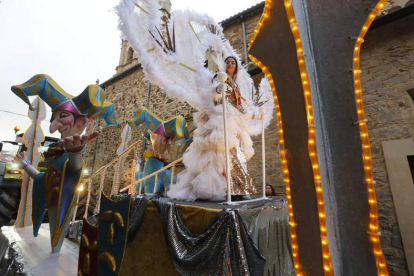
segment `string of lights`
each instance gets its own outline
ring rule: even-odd
[[[316,191],[318,214],[320,234],[321,238],[322,256],[324,272],[324,275],[333,275],[332,264],[329,247],[329,241],[326,224],[325,204],[324,203],[323,191],[316,148],[315,127],[313,109],[311,98],[311,89],[308,78],[304,56],[302,43],[297,22],[291,1],[291,0],[285,1],[285,6],[292,33],[296,44],[298,64],[300,72],[307,114],[308,124],[308,150],[314,177],[314,183]]]
[[[367,125],[367,121],[365,117],[363,104],[362,93],[360,61],[360,53],[361,45],[364,41],[363,39],[370,26],[376,17],[383,8],[387,0],[380,0],[368,16],[368,18],[364,24],[360,33],[356,40],[354,51],[354,62],[353,67],[356,105],[357,107],[358,120],[357,124],[359,125],[362,144],[362,150],[363,154],[362,158],[364,163],[365,181],[368,190],[369,216],[369,229],[367,232],[373,246],[373,252],[376,260],[378,275],[381,276],[385,276],[389,275],[388,272],[387,267],[381,246],[379,236],[380,236],[378,219],[377,202],[375,190],[375,182],[373,176],[371,150]]]
[[[370,209],[370,228],[368,233],[372,242],[378,270],[378,275],[383,276],[388,275],[386,264],[379,241],[377,203],[376,199],[372,169],[371,153],[368,133],[363,108],[360,75],[361,72],[359,62],[360,49],[363,38],[372,22],[384,6],[385,0],[380,0],[369,16],[362,29],[360,34],[357,39],[354,51],[354,73],[356,101],[359,121],[357,122],[360,128],[363,152],[365,179],[368,188]],[[311,97],[311,93],[307,76],[301,41],[292,5],[290,0],[286,0],[285,5],[294,38],[296,43],[298,60],[304,91],[308,121],[308,148],[314,174],[314,179],[317,195],[323,259],[325,275],[333,275],[332,266],[328,243],[323,196],[323,190],[319,170],[315,141],[315,129],[313,119],[313,115]],[[260,67],[267,77],[271,85],[275,101],[275,107],[279,129],[279,142],[280,154],[286,187],[290,218],[292,245],[292,254],[297,276],[302,275],[298,255],[298,247],[296,239],[295,226],[291,201],[289,174],[285,155],[282,122],[280,115],[280,111],[276,91],[273,80],[268,68],[253,56],[249,55],[251,59],[256,65]],[[265,21],[269,16],[272,0],[266,0],[264,11],[261,18],[254,31],[250,43],[251,47]]]
[[[283,172],[284,180],[286,187],[286,193],[288,204],[289,216],[289,220],[291,239],[292,258],[297,276],[303,276],[303,274],[299,260],[299,249],[297,241],[296,226],[294,218],[293,207],[291,197],[291,191],[289,173],[288,165],[286,157],[286,152],[285,148],[283,130],[283,126],[276,88],[271,74],[268,68],[262,63],[252,55],[250,53],[249,57],[262,71],[266,76],[270,84],[272,89],[275,107],[275,111],[278,124],[278,133],[279,153]],[[251,39],[249,45],[249,49],[253,44],[264,23],[269,17],[269,13],[272,6],[272,0],[266,0],[264,10],[262,15],[254,31]]]
[[[132,165],[131,180],[129,192],[129,194],[135,195],[136,193],[134,182],[135,180],[135,171],[137,163],[138,157],[138,150],[136,145],[134,148],[134,157],[132,161]]]

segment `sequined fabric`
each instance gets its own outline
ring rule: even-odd
[[[247,164],[245,156],[242,147],[238,146],[237,148],[234,148],[229,151],[231,161],[230,170],[231,178],[230,176],[231,188],[231,195],[240,195],[255,194],[256,190],[251,177],[250,176],[247,169]]]
[[[19,247],[17,237],[14,232],[15,232],[14,227],[10,226],[11,227],[2,227],[0,230],[0,275],[4,275],[29,276],[34,276],[33,270],[25,260],[24,260]]]
[[[115,194],[111,196],[111,200],[113,200],[115,202],[121,201],[122,200],[130,196],[126,193],[122,193],[120,194]]]
[[[239,213],[247,225],[250,236],[258,247],[261,253],[267,259],[263,275],[273,275],[294,276],[295,274],[290,247],[290,237],[289,218],[287,205],[287,201],[284,199],[274,199],[273,201],[258,208],[250,209],[241,209]]]
[[[72,223],[69,225],[67,237],[80,243],[82,231],[83,223],[83,221],[74,221],[76,222]]]
[[[154,200],[160,210],[164,234],[173,264],[177,270],[182,275],[263,275],[263,271],[266,261],[255,246],[237,210],[223,210],[208,230],[199,235],[195,235],[189,232],[180,219],[176,205],[165,199],[159,198]]]
[[[228,88],[226,92],[226,99],[231,105],[237,109],[242,113],[245,113],[241,103],[241,99],[242,99],[238,85],[234,81],[229,78],[228,79],[226,82],[228,84]],[[215,102],[216,105],[220,104],[223,102],[220,100]]]
[[[93,215],[89,217],[88,216],[87,220],[89,224],[95,227],[98,227],[99,225],[99,215]]]
[[[255,194],[256,190],[247,169],[247,163],[242,146],[237,147],[229,150],[231,162],[230,168],[231,194],[233,195],[244,195]],[[228,85],[228,89],[226,92],[226,101],[239,111],[244,114],[245,112],[242,105],[242,97],[241,97],[238,85],[230,77],[226,82]],[[214,103],[217,105],[222,103],[221,99],[220,101]]]
[[[0,265],[0,275],[11,275],[26,276],[30,276],[34,275],[34,274],[27,270],[31,268],[25,268],[25,262],[22,256],[13,248],[13,244],[8,247],[5,255],[4,256]]]
[[[81,239],[83,224],[83,220],[79,220],[74,222],[69,225],[67,237],[80,243]],[[99,225],[99,219],[98,215],[95,215],[91,216],[86,219],[91,226],[98,227]]]
[[[142,220],[144,216],[148,201],[151,197],[150,197],[139,196],[135,198],[131,204],[130,215],[128,229],[128,233],[127,242],[131,242],[133,240],[137,233],[141,224]]]

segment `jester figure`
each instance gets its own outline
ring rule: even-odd
[[[137,131],[140,124],[144,124],[148,128],[149,134],[144,136],[151,141],[152,149],[147,149],[144,153],[145,163],[143,172],[137,172],[134,178],[139,179],[144,177],[163,168],[169,161],[165,154],[171,151],[171,146],[174,141],[182,140],[181,145],[190,140],[188,132],[187,125],[183,116],[177,116],[169,120],[164,121],[144,107],[140,107],[136,112],[134,117],[128,122],[133,129]],[[171,173],[168,169],[158,174],[157,186],[155,188],[155,176],[142,182],[142,189],[140,185],[136,185],[136,191],[141,191],[144,193],[155,193],[161,195],[167,191],[168,191],[171,181]]]
[[[98,136],[99,132],[81,135],[88,125],[96,118],[103,118],[107,124],[106,128],[112,128],[117,127],[113,104],[105,100],[105,94],[103,89],[96,85],[90,85],[79,95],[75,97],[67,93],[48,75],[40,74],[20,85],[12,86],[11,90],[33,109],[28,98],[30,96],[38,96],[52,108],[52,115],[50,127],[50,133],[58,132],[62,135],[57,145],[53,146],[44,154],[49,164],[47,172],[40,172],[32,166],[25,152],[16,155],[15,160],[21,162],[26,173],[33,178],[32,208],[33,235],[37,236],[45,214],[48,211],[52,252],[59,252],[68,229],[70,219],[73,215],[75,195],[81,178],[83,163],[82,154],[87,143]]]

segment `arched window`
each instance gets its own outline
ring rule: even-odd
[[[130,47],[128,48],[127,57],[127,62],[128,62],[132,61],[134,53],[133,49]]]
[[[411,101],[410,102],[412,108],[414,108],[414,88],[410,89],[409,89],[406,91],[409,96]]]

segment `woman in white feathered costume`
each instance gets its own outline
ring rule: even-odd
[[[253,82],[246,70],[240,66],[239,57],[223,35],[221,27],[211,17],[188,11],[175,11],[171,14],[153,0],[122,0],[117,9],[120,19],[120,28],[123,34],[137,53],[148,80],[166,91],[168,95],[187,103],[199,111],[194,114],[195,129],[192,143],[183,156],[186,169],[178,175],[178,181],[167,194],[171,198],[190,201],[201,199],[216,201],[225,200],[227,191],[226,176],[223,116],[223,108],[221,104],[221,93],[226,93],[227,105],[227,128],[230,154],[231,188],[232,195],[248,195],[254,193],[255,189],[247,170],[246,161],[250,159],[254,153],[251,135],[261,134],[261,116],[264,116],[266,126],[270,123],[274,108],[273,97],[268,79],[262,79],[258,93],[254,87]],[[205,67],[206,55],[214,63],[219,71],[226,71],[229,77],[226,84],[219,84],[212,71]],[[266,111],[261,114],[261,109]]]

